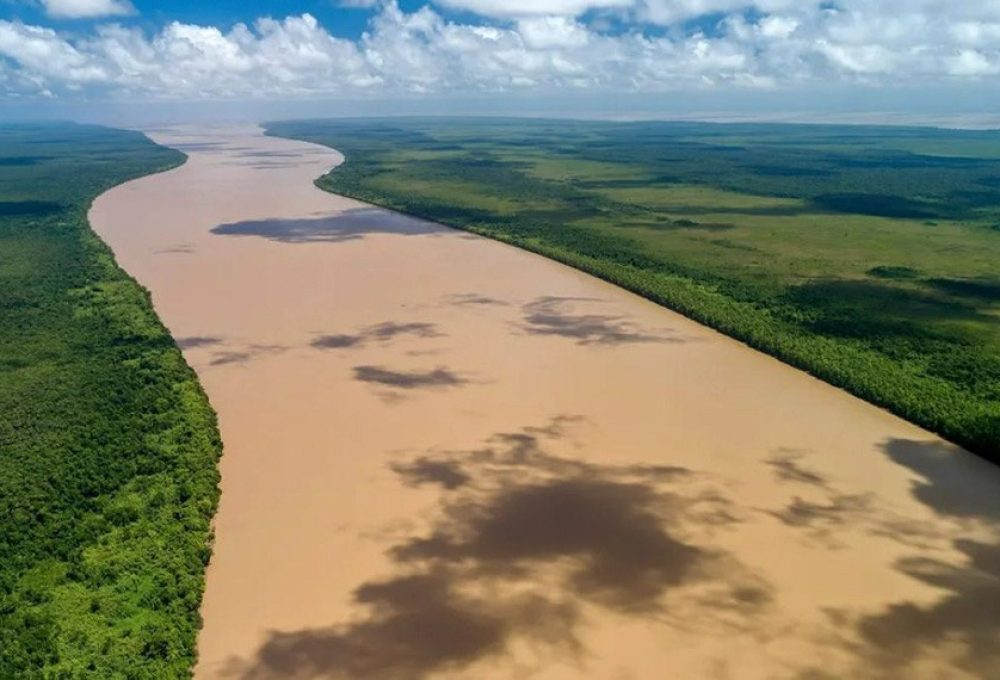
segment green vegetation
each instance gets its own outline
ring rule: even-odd
[[[519,245],[592,273],[681,312],[960,443],[985,456],[1000,460],[1000,133],[885,127],[636,123],[485,119],[283,121],[269,125],[269,133],[334,146],[345,153],[349,162],[317,181],[320,187]]]
[[[159,147],[138,133],[71,125],[0,126],[0,678],[186,678],[194,659],[204,568],[209,556],[210,521],[217,501],[217,461],[220,449],[215,417],[192,371],[155,315],[147,293],[116,265],[110,252],[88,228],[85,211],[93,198],[118,182],[181,164],[183,154]]]

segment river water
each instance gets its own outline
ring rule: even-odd
[[[95,201],[89,220],[126,270],[151,291],[156,308],[199,376],[219,416],[225,450],[214,556],[208,568],[197,678],[473,679],[856,678],[997,678],[1000,652],[1000,471],[914,426],[658,306],[570,268],[508,246],[322,192],[311,181],[343,159],[333,149],[264,136],[258,128],[181,127],[149,131],[151,139],[189,154],[183,167],[116,187]]]

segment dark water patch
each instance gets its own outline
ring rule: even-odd
[[[360,239],[369,234],[422,235],[440,234],[449,231],[444,227],[373,208],[358,208],[331,216],[310,218],[253,220],[219,225],[211,230],[212,234],[230,236],[257,236],[285,243],[307,243],[322,242],[335,243]]]

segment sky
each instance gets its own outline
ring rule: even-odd
[[[1000,125],[1000,0],[104,0],[0,0],[0,118],[73,118],[87,120],[296,117],[330,115],[457,114],[536,115],[619,118],[858,119],[873,122],[959,120]]]

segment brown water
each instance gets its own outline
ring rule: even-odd
[[[98,198],[89,217],[125,268],[151,290],[156,308],[199,374],[218,413],[225,449],[214,555],[208,572],[198,678],[464,679],[861,678],[1000,678],[1000,472],[926,432],[627,292],[530,253],[321,192],[311,181],[342,159],[328,148],[262,136],[257,129],[200,129],[156,131],[152,139],[190,154],[184,167],[121,185]]]

